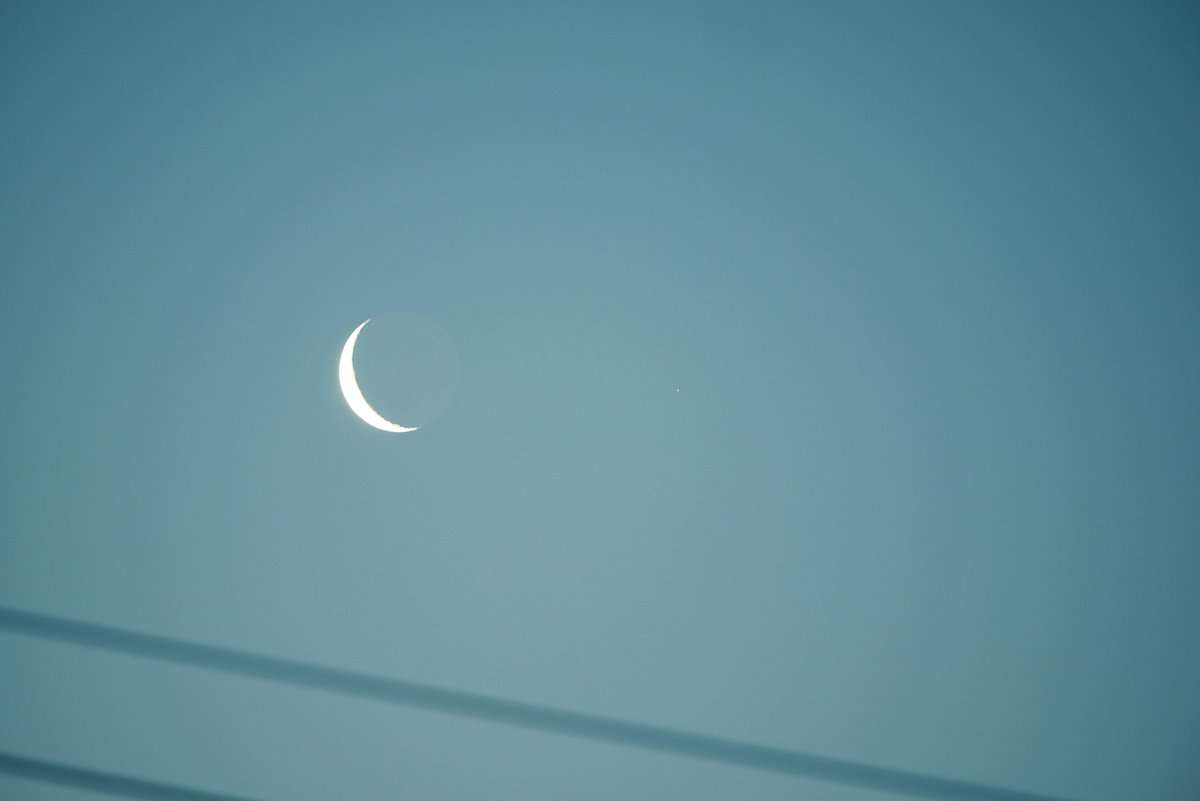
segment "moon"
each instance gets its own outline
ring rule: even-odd
[[[353,353],[356,341],[362,329],[371,321],[369,317],[353,331],[345,343],[340,356],[338,372],[340,387],[347,403],[352,411],[362,420],[373,427],[386,432],[401,433],[416,431],[420,427],[406,427],[390,422],[370,406],[359,387],[353,365]]]

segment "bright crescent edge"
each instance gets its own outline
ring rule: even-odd
[[[345,343],[340,356],[338,374],[340,387],[347,403],[352,411],[362,420],[373,427],[386,432],[401,433],[416,431],[419,427],[404,427],[390,422],[370,406],[358,385],[353,365],[353,352],[358,335],[371,318],[367,318],[355,329]]]

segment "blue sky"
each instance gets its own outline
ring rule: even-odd
[[[368,672],[883,765],[1083,799],[1193,799],[1200,786],[1199,494],[1200,188],[1200,19],[1187,4],[1024,3],[678,4],[58,4],[8,3],[0,12],[0,327],[5,335],[0,604]],[[728,797],[874,799],[876,794],[330,697],[0,634],[0,750],[265,799]],[[453,402],[420,432],[392,437],[351,416],[335,383],[340,345],[360,321],[399,310],[433,319],[453,338],[462,370]],[[4,778],[0,795],[71,800],[85,795]]]

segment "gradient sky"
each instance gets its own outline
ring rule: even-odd
[[[1200,101],[1200,15],[1191,3],[496,3],[354,4],[6,2],[0,9],[0,315],[2,353],[0,605],[804,751],[1081,799],[1196,799],[1200,785]],[[874,793],[395,708],[0,634],[0,750],[263,799],[884,799]],[[416,434],[384,435],[351,416],[335,383],[340,345],[361,320],[396,310],[428,316],[454,337],[462,379],[447,411]],[[91,795],[0,778],[0,797],[70,801]]]

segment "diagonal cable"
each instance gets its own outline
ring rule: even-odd
[[[0,752],[0,774],[62,786],[150,801],[252,801],[243,797],[214,793],[65,764]]]
[[[1050,796],[789,750],[485,695],[338,669],[61,618],[0,606],[0,629],[29,636],[292,685],[530,729],[791,775],[940,801],[1063,801]]]

